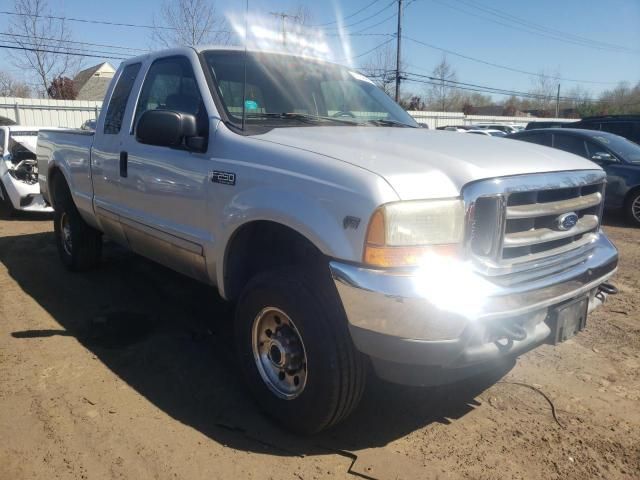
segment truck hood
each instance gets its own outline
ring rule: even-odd
[[[252,138],[275,143],[312,152],[361,167],[385,178],[402,200],[458,196],[464,184],[481,179],[533,173],[593,169],[601,169],[595,163],[563,151],[512,139],[483,136],[464,133],[413,128],[336,126],[332,127],[304,127],[278,128]]]

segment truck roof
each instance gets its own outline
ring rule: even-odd
[[[121,63],[124,65],[139,62],[151,57],[153,58],[162,56],[186,54],[193,51],[200,53],[208,50],[227,51],[233,51],[240,52],[245,51],[245,47],[239,46],[209,45],[199,45],[191,47],[180,47],[158,50],[127,59]],[[339,65],[341,64],[321,57],[288,51],[275,49],[253,48],[246,48],[247,53],[261,53],[287,55],[302,58]]]

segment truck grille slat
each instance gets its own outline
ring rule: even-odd
[[[568,257],[585,250],[597,239],[600,225],[604,194],[605,176],[603,172],[584,171],[553,174],[540,174],[522,177],[509,177],[494,183],[482,182],[465,193],[471,207],[469,218],[469,250],[479,267],[490,276],[507,274],[532,268],[536,269],[559,257]],[[565,222],[567,215],[575,224]],[[492,193],[492,185],[498,186]]]
[[[568,231],[560,231],[549,228],[540,228],[527,230],[519,232],[506,234],[504,238],[503,248],[518,247],[534,245],[563,239],[583,234],[597,228],[600,219],[595,215],[586,215],[579,219],[576,225]]]
[[[602,200],[602,196],[600,192],[595,192],[588,195],[565,200],[561,200],[543,203],[536,203],[524,205],[517,205],[507,207],[506,215],[508,219],[520,219],[537,217],[555,215],[588,208],[600,205]]]

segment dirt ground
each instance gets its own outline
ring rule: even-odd
[[[288,479],[347,478],[464,478],[491,479],[640,478],[640,229],[627,228],[619,221],[610,221],[606,229],[621,251],[620,269],[614,280],[622,292],[590,317],[586,331],[557,347],[543,346],[527,354],[492,378],[482,378],[452,386],[428,389],[399,388],[372,378],[360,407],[345,424],[314,438],[298,438],[282,432],[263,416],[245,392],[230,344],[232,310],[210,289],[112,245],[106,245],[102,268],[87,274],[66,273],[57,259],[50,219],[22,217],[0,221],[0,479],[205,479],[227,478]]]

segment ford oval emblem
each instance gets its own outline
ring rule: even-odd
[[[563,231],[567,231],[574,227],[577,223],[579,219],[578,215],[574,212],[570,212],[559,216],[557,219],[557,228]]]

